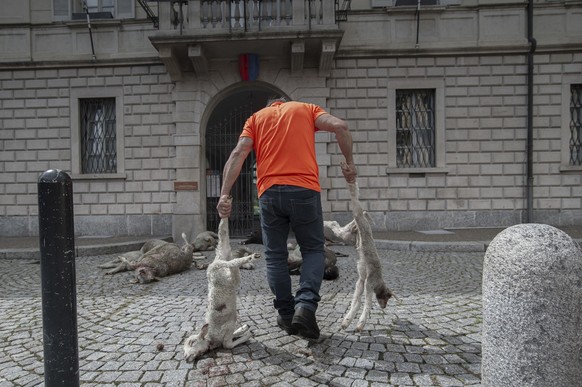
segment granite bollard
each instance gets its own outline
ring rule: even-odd
[[[482,384],[489,387],[506,386],[535,387],[545,386],[560,387],[582,386],[582,250],[575,241],[563,231],[545,224],[522,224],[507,228],[496,236],[487,249],[484,260],[483,281]]]

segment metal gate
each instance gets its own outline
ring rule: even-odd
[[[206,132],[206,149],[207,165],[206,176],[207,188],[206,192],[207,210],[207,230],[216,231],[220,220],[216,208],[220,194],[223,168],[231,152],[236,145],[240,134],[247,118],[254,113],[252,102],[230,109],[225,117],[217,122],[211,123]],[[251,152],[244,163],[240,174],[231,191],[233,198],[233,207],[230,219],[230,235],[234,237],[246,237],[253,230],[258,229],[260,225],[256,181],[255,154]]]

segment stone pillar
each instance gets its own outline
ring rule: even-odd
[[[198,233],[205,231],[205,214],[203,213],[205,196],[202,192],[205,188],[205,184],[202,180],[206,175],[201,173],[202,165],[202,149],[200,132],[201,110],[205,107],[200,98],[200,94],[194,85],[195,79],[191,76],[177,83],[172,93],[172,98],[175,104],[175,110],[173,116],[176,127],[176,133],[173,137],[173,144],[175,148],[174,166],[176,171],[174,186],[178,185],[187,188],[177,190],[172,220],[172,233],[174,241],[182,241],[181,233],[186,233],[188,240],[192,241]]]
[[[582,250],[566,233],[549,225],[539,224],[522,224],[507,228],[496,236],[487,249],[484,260],[483,283],[482,382],[484,386],[506,386],[537,387],[541,386],[564,387],[580,386],[582,382],[582,280]]]

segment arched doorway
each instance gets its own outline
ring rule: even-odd
[[[206,153],[206,186],[207,230],[217,231],[219,218],[216,208],[220,193],[223,168],[231,152],[235,147],[246,120],[255,112],[263,108],[269,99],[281,96],[281,94],[267,88],[255,87],[251,89],[239,90],[232,93],[219,102],[211,114],[207,125],[205,145]],[[230,235],[236,237],[245,237],[253,230],[258,229],[260,225],[256,181],[255,155],[253,151],[244,163],[241,173],[231,192],[233,199],[233,209],[230,219]]]

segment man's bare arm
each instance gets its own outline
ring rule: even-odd
[[[357,171],[354,163],[352,151],[352,137],[347,124],[344,120],[338,118],[330,114],[324,114],[316,118],[315,125],[318,129],[329,132],[335,133],[336,139],[341,151],[344,156],[346,165],[342,170],[345,178],[348,183],[354,183],[357,175]]]
[[[217,207],[220,217],[229,217],[231,210],[231,204],[229,200],[225,200],[230,196],[231,189],[239,176],[243,165],[248,155],[253,150],[253,140],[249,137],[240,137],[238,143],[231,153],[224,167],[223,174],[223,181],[221,189],[221,195]]]

